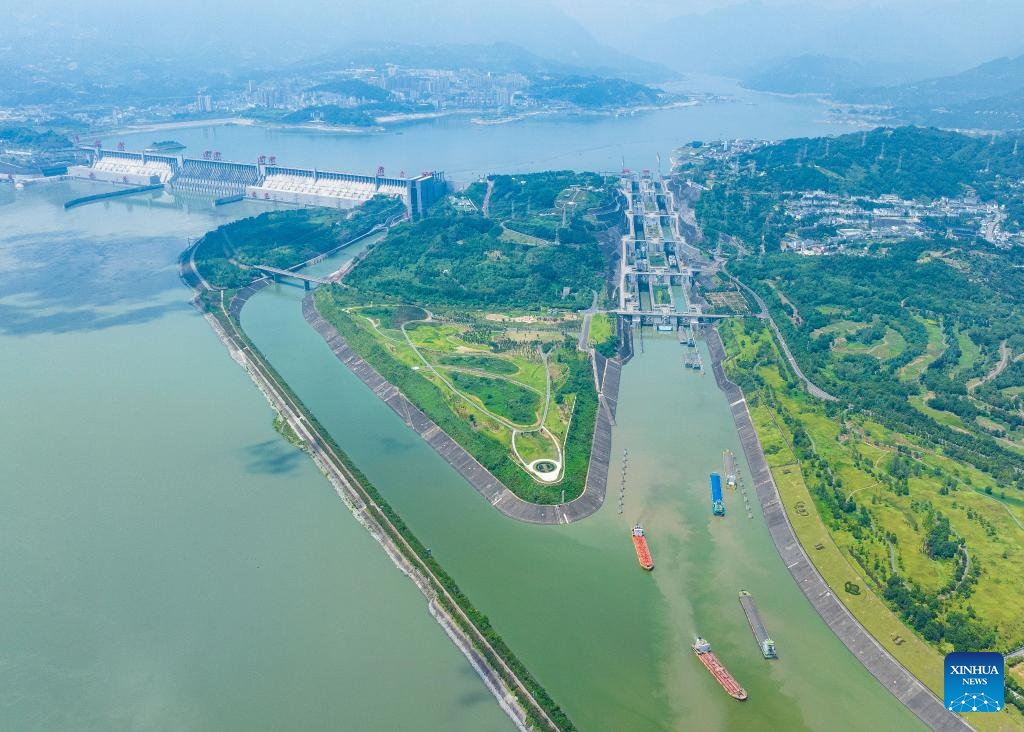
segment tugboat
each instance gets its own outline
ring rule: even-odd
[[[698,636],[691,647],[699,659],[730,696],[739,701],[747,700],[747,692],[739,684],[711,651],[710,643],[705,639]]]
[[[632,538],[640,565],[645,570],[649,571],[653,569],[654,565],[644,532],[639,523],[632,528]]]

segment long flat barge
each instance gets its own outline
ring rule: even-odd
[[[632,538],[640,565],[643,569],[648,571],[653,570],[654,566],[653,560],[648,546],[644,531],[638,523],[632,530]]]
[[[739,601],[747,618],[762,655],[767,659],[777,659],[777,654],[774,641],[768,634],[752,596],[749,592],[742,589],[739,593]]]
[[[725,510],[722,492],[720,474],[711,472],[710,477],[712,512],[714,516],[725,516]]]
[[[698,658],[730,696],[739,701],[747,700],[747,693],[729,672],[710,649],[710,643],[702,637],[697,637],[692,648]]]
[[[738,481],[738,471],[735,454],[730,450],[726,449],[723,453],[723,465],[726,477],[726,485],[731,488],[736,488]]]

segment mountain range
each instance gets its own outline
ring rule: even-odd
[[[1003,130],[1024,128],[1024,56],[996,59],[958,73],[905,83],[877,84],[879,71],[849,59],[822,56],[808,57],[804,56],[782,61],[745,80],[743,85],[757,90],[784,93],[820,93],[845,103],[883,107],[892,121],[951,128]],[[873,75],[876,84],[866,83]]]

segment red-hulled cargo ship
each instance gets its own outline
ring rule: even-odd
[[[644,569],[649,571],[653,569],[654,565],[644,532],[641,526],[638,523],[632,530],[632,538],[640,565]]]
[[[711,651],[709,642],[702,637],[698,637],[692,647],[698,658],[732,698],[742,701],[747,700],[747,693],[739,684]]]

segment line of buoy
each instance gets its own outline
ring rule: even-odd
[[[624,510],[624,498],[628,460],[628,448],[625,448],[623,452],[623,460],[618,503],[618,514],[622,514]]]

